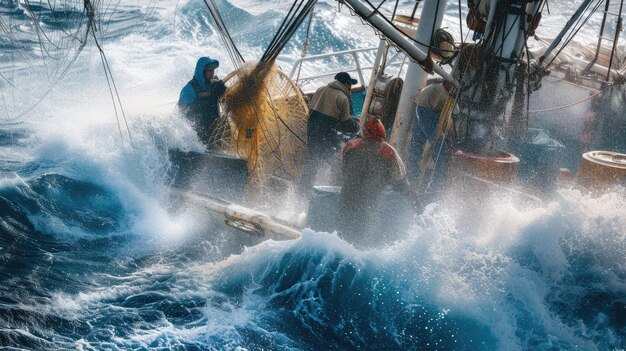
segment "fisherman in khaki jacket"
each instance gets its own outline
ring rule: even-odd
[[[438,160],[437,169],[446,169],[451,145],[442,139],[436,140],[436,133],[439,117],[448,98],[455,88],[454,84],[446,81],[430,84],[417,92],[414,98],[416,106],[416,118],[412,128],[412,136],[409,154],[407,158],[407,173],[413,182],[421,171],[419,170],[420,162],[433,162],[429,160],[421,160],[426,147],[434,148],[431,152],[431,157]],[[439,154],[439,145],[443,142],[442,155]]]
[[[336,133],[354,134],[360,129],[357,120],[352,118],[351,87],[358,82],[345,72],[341,72],[335,75],[335,80],[317,90],[311,100],[309,118],[307,127],[308,147],[304,166],[300,178],[299,188],[301,193],[307,200],[322,162],[331,162],[336,156],[340,148],[340,139]]]

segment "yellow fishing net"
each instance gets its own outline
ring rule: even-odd
[[[222,113],[214,133],[217,143],[224,152],[242,157],[248,161],[249,187],[259,193],[270,178],[277,177],[291,181],[298,179],[306,148],[306,130],[308,115],[308,109],[300,89],[273,63],[246,63],[228,75],[224,79],[227,89],[222,102]]]

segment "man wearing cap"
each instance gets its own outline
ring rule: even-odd
[[[359,127],[357,120],[352,118],[351,87],[358,82],[345,72],[341,72],[335,75],[334,81],[318,89],[311,99],[309,119],[307,127],[308,147],[304,165],[300,179],[300,191],[307,198],[322,162],[329,162],[335,158],[340,146],[340,140],[337,133],[353,134],[357,132]]]
[[[226,90],[224,83],[215,76],[215,69],[219,67],[219,61],[208,57],[201,57],[197,61],[193,78],[185,85],[180,94],[178,105],[186,118],[192,122],[200,140],[207,146],[211,146],[211,137],[213,130],[213,126],[219,115],[219,100]]]
[[[378,224],[382,215],[382,204],[383,192],[389,185],[394,190],[400,192],[417,210],[421,206],[414,191],[410,187],[406,177],[405,166],[395,149],[385,141],[386,132],[379,116],[374,116],[365,123],[363,130],[363,137],[351,140],[343,147],[342,172],[342,188],[340,196],[339,213],[339,229],[343,237],[352,242],[366,246],[376,239],[372,237],[378,228]]]

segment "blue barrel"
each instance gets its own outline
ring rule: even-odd
[[[533,128],[529,128],[525,141],[517,147],[515,154],[520,158],[518,179],[525,181],[531,186],[541,191],[549,191],[554,188],[559,175],[559,171],[565,151],[565,147],[558,141],[552,138],[546,133],[540,129]]]
[[[364,104],[366,93],[366,89],[362,89],[364,90],[356,92],[351,92],[351,97],[353,109],[353,116],[360,116],[363,108],[364,108]]]

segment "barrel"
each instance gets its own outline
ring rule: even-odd
[[[564,145],[552,138],[542,130],[534,128],[528,128],[526,140],[519,144],[509,145],[520,160],[519,165],[518,178],[533,189],[545,193],[550,192],[556,188],[556,183],[559,178],[559,167],[563,162],[565,151]]]
[[[626,185],[626,154],[608,151],[591,151],[582,155],[577,177],[577,184],[592,191],[599,191],[618,184]]]
[[[497,150],[491,155],[485,155],[477,154],[459,149],[453,154],[450,169],[452,175],[466,174],[487,180],[503,184],[507,184],[516,179],[518,172],[519,158],[505,151]]]
[[[517,157],[505,151],[496,151],[490,156],[477,154],[463,150],[458,150],[453,154],[449,167],[449,178],[451,188],[453,191],[477,197],[479,204],[481,199],[492,195],[494,191],[499,191],[513,182],[517,178],[519,160]]]

